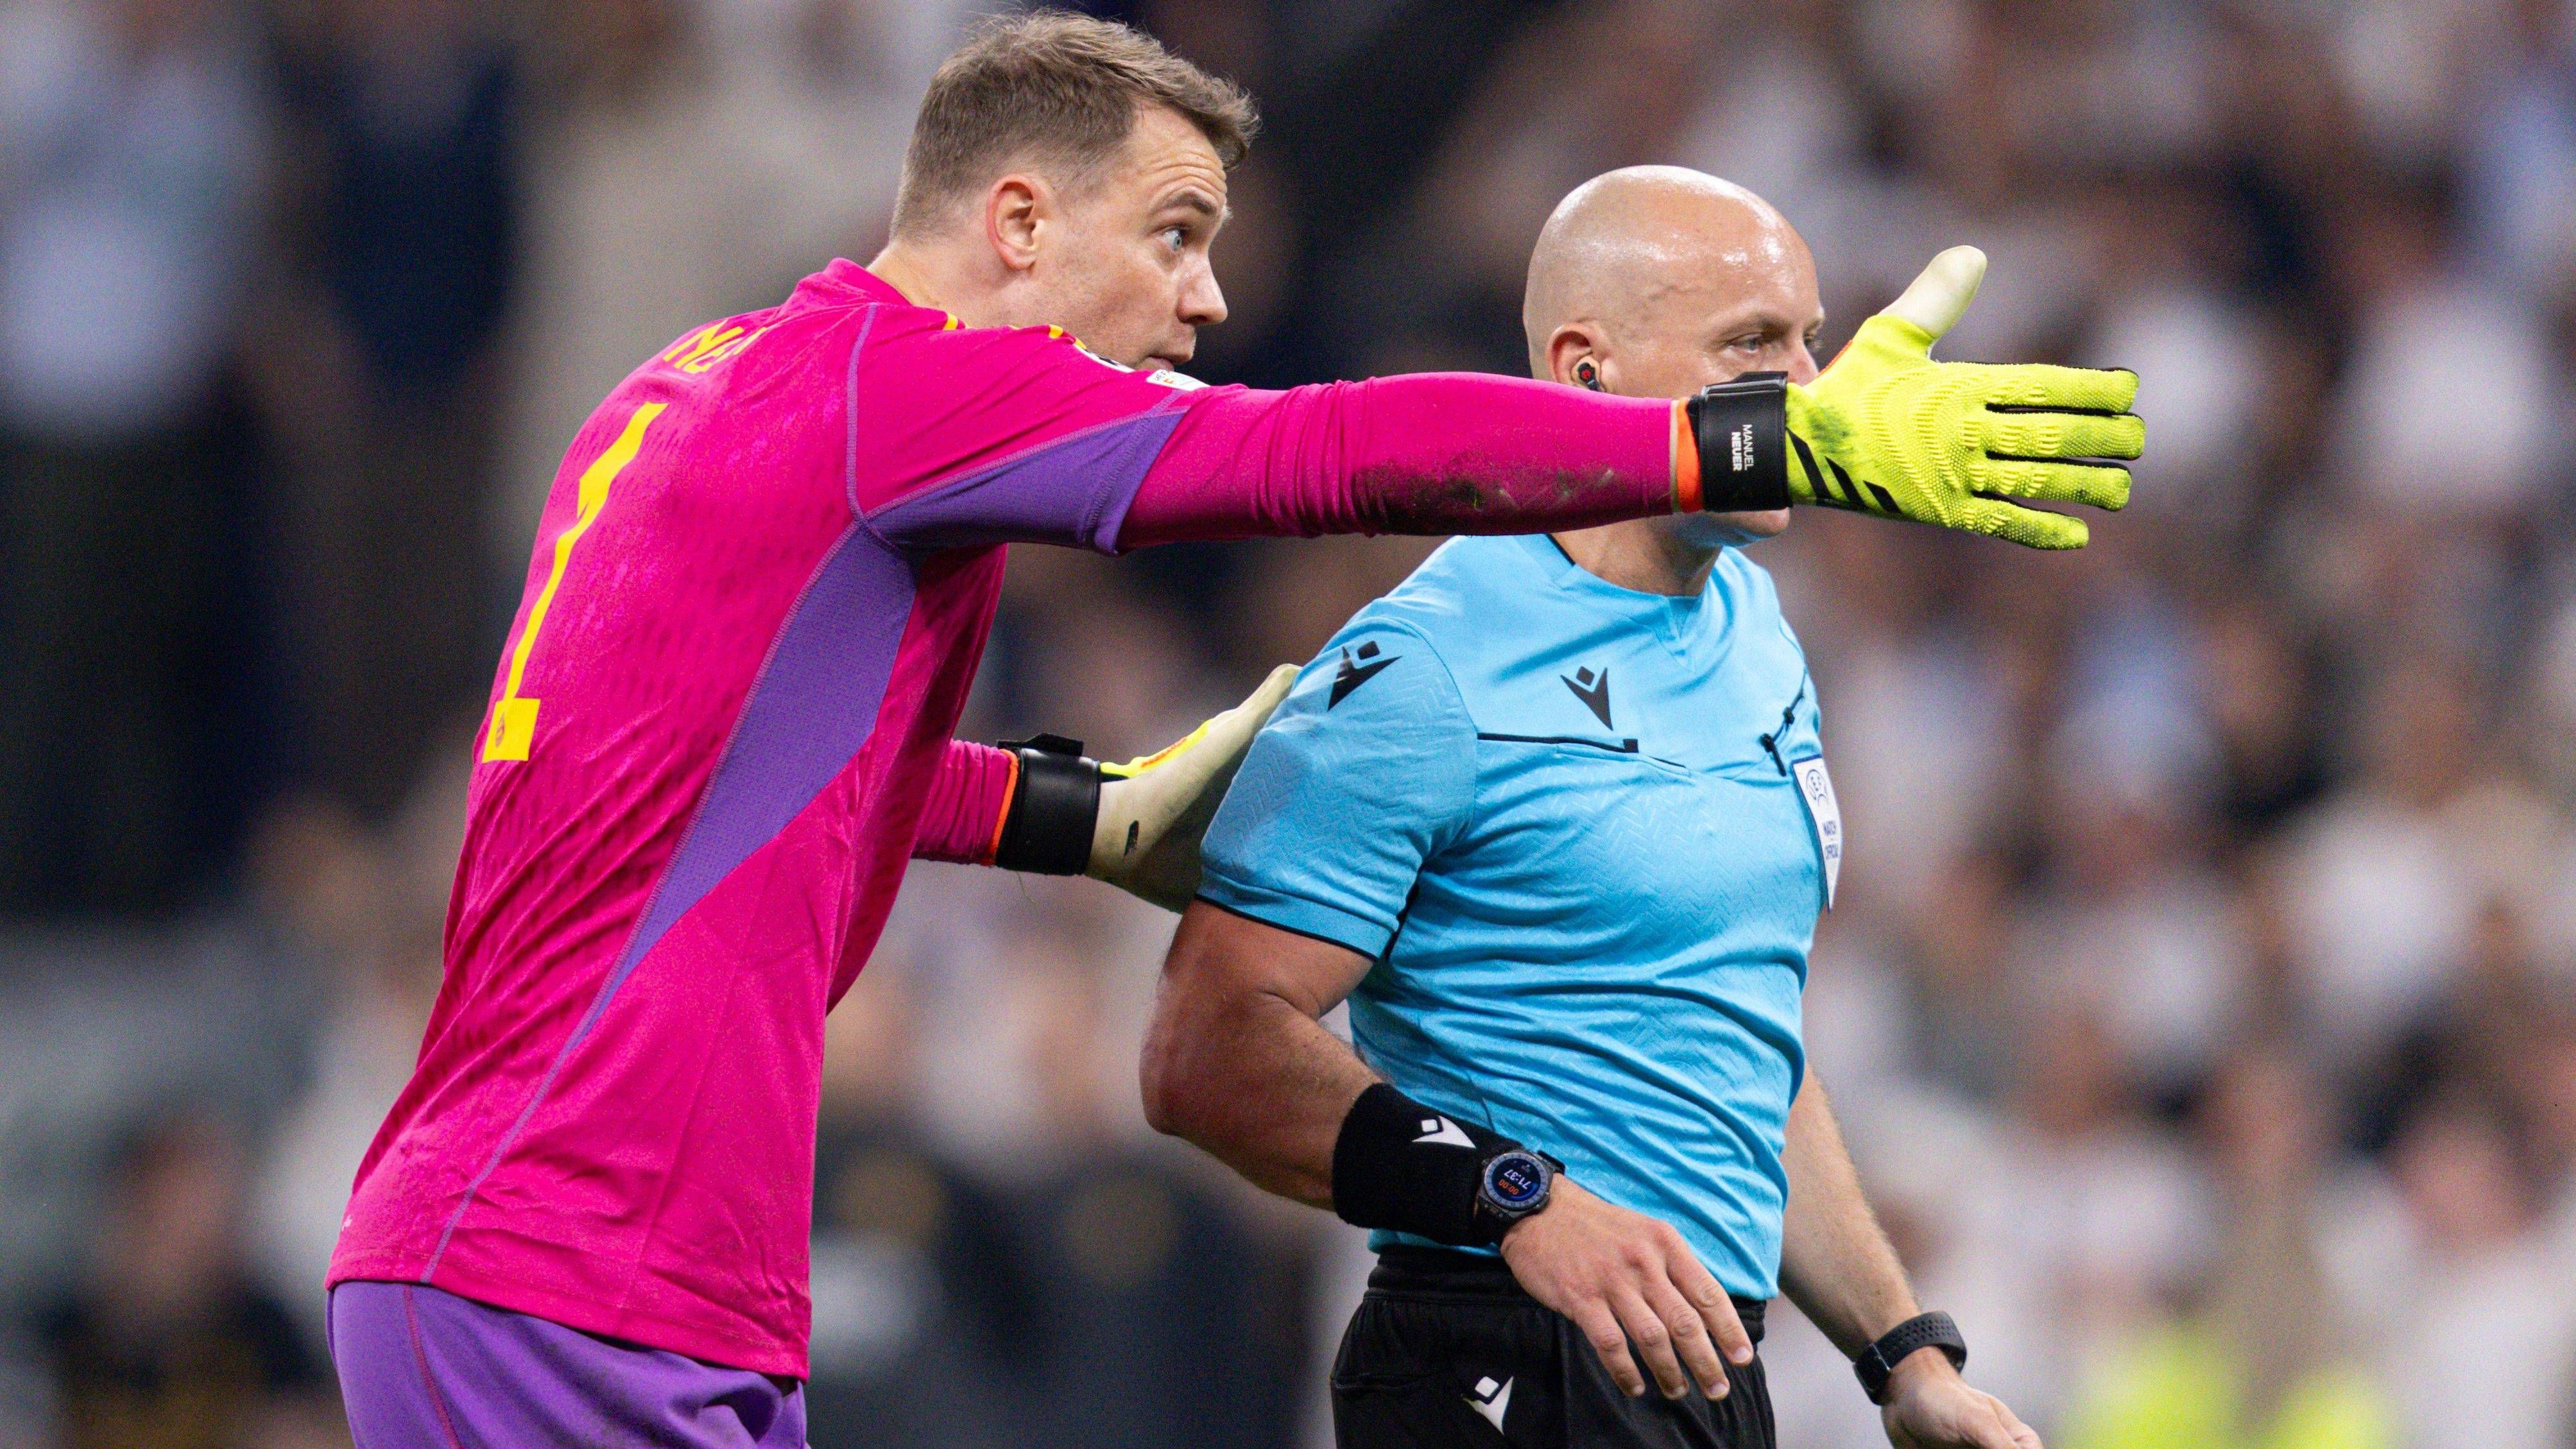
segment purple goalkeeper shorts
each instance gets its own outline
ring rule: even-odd
[[[579,1446],[583,1449],[803,1449],[805,1445],[805,1405],[801,1385],[753,1372],[709,1365],[673,1352],[610,1342],[545,1320],[483,1305],[424,1285],[347,1281],[332,1291],[328,1311],[329,1340],[356,1449],[481,1449],[485,1446]]]

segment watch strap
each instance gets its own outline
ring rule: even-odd
[[[1895,1367],[1907,1357],[1924,1348],[1939,1348],[1955,1368],[1964,1368],[1968,1350],[1954,1320],[1946,1312],[1922,1313],[1897,1325],[1866,1348],[1854,1360],[1853,1369],[1871,1403],[1883,1404]]]

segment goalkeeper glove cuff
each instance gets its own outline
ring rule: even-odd
[[[1181,911],[1197,891],[1200,871],[1199,842],[1253,739],[1295,681],[1297,670],[1282,664],[1244,703],[1209,720],[1183,739],[1151,756],[1109,765],[1084,756],[1082,743],[1049,734],[1000,746],[1014,754],[1019,772],[998,835],[992,863],[1003,869],[1053,875],[1089,874],[1169,910]]]
[[[1705,388],[1686,403],[1698,460],[1698,509],[1708,512],[1767,511],[1791,507],[1786,412],[1788,385],[1784,373],[1751,373]]]
[[[1018,771],[993,857],[993,865],[1006,870],[1049,875],[1083,875],[1091,860],[1102,782],[1100,763],[1083,755],[1081,742],[1043,733],[1026,741],[1003,741],[998,747],[1015,755]]]

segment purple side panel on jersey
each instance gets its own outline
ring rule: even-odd
[[[755,851],[778,835],[856,755],[873,731],[911,611],[915,577],[909,562],[889,552],[863,527],[853,526],[819,568],[777,638],[744,706],[694,820],[608,985],[610,993],[671,926]]]
[[[978,474],[931,488],[881,508],[869,516],[869,523],[891,541],[913,549],[977,546],[1008,542],[1072,544],[1112,553],[1128,507],[1145,475],[1182,418],[1177,408],[1122,418],[1049,443]]]
[[[420,1285],[356,1281],[332,1290],[328,1313],[329,1344],[356,1449],[458,1449],[487,1445],[651,1445],[693,1449],[804,1449],[805,1410],[802,1390],[750,1371],[713,1366],[667,1351],[613,1343],[539,1318],[504,1311]]]
[[[915,577],[909,562],[889,551],[863,525],[852,524],[810,578],[756,678],[697,811],[633,936],[585,1014],[559,1049],[533,1094],[468,1187],[442,1230],[419,1281],[432,1282],[447,1245],[488,1179],[550,1092],[563,1065],[586,1038],[635,967],[669,928],[750,855],[784,829],[855,756],[872,733],[911,611]]]

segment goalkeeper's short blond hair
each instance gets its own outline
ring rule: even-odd
[[[1128,26],[1055,10],[989,21],[939,67],[923,100],[906,156],[892,222],[894,236],[918,238],[936,230],[959,202],[1018,163],[1051,168],[1065,182],[1079,184],[1122,148],[1141,109],[1159,106],[1176,112],[1201,130],[1229,170],[1245,156],[1260,122],[1253,101],[1243,89],[1173,54],[1153,38]]]

